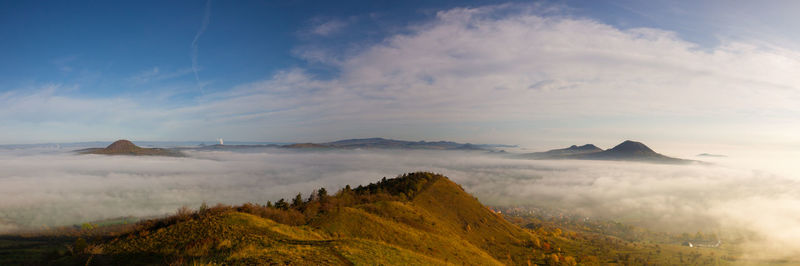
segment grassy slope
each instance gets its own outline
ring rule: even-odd
[[[415,173],[396,179],[390,179],[353,190],[344,190],[329,199],[330,205],[325,211],[312,215],[300,225],[281,224],[270,219],[246,213],[246,208],[217,207],[190,214],[176,215],[177,219],[164,219],[142,224],[122,235],[116,234],[112,240],[92,240],[86,252],[56,260],[56,264],[113,264],[121,265],[162,264],[215,264],[238,265],[289,264],[298,265],[374,265],[381,264],[404,265],[435,265],[458,264],[483,265],[511,264],[515,265],[540,264],[563,265],[653,264],[666,265],[681,264],[694,265],[731,263],[720,258],[724,250],[708,250],[627,240],[608,235],[569,229],[556,223],[512,217],[513,224],[484,206],[460,187],[443,176],[426,173]],[[520,226],[536,225],[529,230]]]
[[[313,263],[334,263],[342,261],[337,255],[331,252],[326,238],[302,227],[295,227],[279,224],[272,221],[248,214],[231,211],[205,216],[180,222],[170,226],[153,230],[141,230],[103,245],[102,253],[110,256],[114,263],[129,262],[136,264],[142,262],[161,263],[165,260],[181,262],[187,258],[195,258],[203,262],[223,261],[233,264],[239,264],[281,262],[280,258],[298,262]],[[307,258],[302,255],[312,255]]]
[[[413,199],[409,202],[394,201],[360,205],[335,214],[330,218],[320,219],[319,226],[329,232],[380,240],[405,247],[424,254],[450,261],[454,261],[486,265],[499,263],[508,264],[525,264],[536,259],[531,251],[531,243],[537,240],[536,236],[525,230],[508,222],[503,218],[490,210],[456,184],[442,176],[432,175],[429,180],[419,181],[418,192],[413,193]],[[375,216],[380,217],[385,223],[378,223]],[[360,209],[373,215],[367,215],[358,211]]]
[[[460,237],[430,230],[421,230],[402,222],[402,218],[397,220],[390,217],[377,215],[362,210],[363,207],[370,208],[374,206],[360,206],[357,208],[345,208],[339,211],[326,215],[323,219],[319,219],[313,224],[322,230],[338,236],[375,240],[408,249],[426,256],[437,258],[446,262],[463,261],[469,263],[487,265],[499,264],[493,258],[484,251],[464,241]],[[411,209],[400,207],[391,210],[411,211],[400,215],[415,215]],[[387,207],[391,204],[379,204]],[[427,219],[421,216],[420,220]],[[433,219],[427,218],[428,222]]]
[[[478,200],[467,193],[460,186],[445,178],[439,178],[431,183],[425,190],[414,198],[413,203],[421,209],[428,212],[429,216],[437,220],[437,230],[446,231],[455,236],[461,236],[464,240],[481,249],[486,251],[496,259],[504,263],[523,264],[533,259],[529,244],[537,239],[534,235],[510,223],[481,204]]]
[[[310,221],[308,226],[290,226],[277,223],[271,220],[231,210],[220,214],[202,216],[157,229],[140,230],[105,244],[95,259],[120,263],[129,262],[138,263],[142,262],[155,263],[196,261],[234,264],[271,263],[312,264],[373,264],[381,262],[396,264],[444,264],[451,263],[479,265],[497,265],[513,261],[519,263],[533,258],[524,256],[523,240],[532,239],[533,235],[507,222],[487,209],[457,185],[443,177],[437,177],[422,185],[412,201],[378,201],[337,208],[321,215]]]

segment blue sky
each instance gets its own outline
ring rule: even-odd
[[[2,91],[43,83],[80,84],[82,92],[89,96],[104,96],[152,89],[153,85],[119,81],[153,72],[158,67],[157,74],[169,76],[169,84],[180,83],[176,86],[189,86],[194,77],[186,73],[192,68],[192,43],[201,26],[209,5],[209,24],[198,40],[198,59],[202,74],[201,85],[211,90],[224,90],[236,85],[265,78],[282,69],[293,67],[315,68],[292,53],[293,48],[303,45],[316,44],[336,47],[365,41],[374,42],[419,20],[429,19],[434,12],[464,2],[446,1],[431,4],[424,1],[368,1],[243,1],[235,3],[199,1],[130,1],[106,2],[102,1],[74,2],[53,1],[45,3],[6,1],[0,4],[0,31],[7,41],[0,45],[5,63],[0,66],[0,77],[3,81]],[[313,33],[314,28],[328,22],[335,22],[331,25],[347,25],[352,33],[337,32],[337,37]],[[330,71],[319,67],[316,71]]]
[[[768,6],[746,1],[303,1],[123,1],[51,2],[5,1],[0,4],[0,144],[132,139],[137,140],[212,140],[218,137],[246,141],[317,141],[376,136],[415,140],[448,140],[545,146],[592,142],[606,147],[627,138],[666,144],[734,146],[762,145],[798,147],[799,83],[796,73],[800,66],[800,23],[791,12],[800,6],[792,2],[771,1]]]

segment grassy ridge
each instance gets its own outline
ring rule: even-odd
[[[413,199],[413,203],[421,209],[428,212],[429,216],[438,221],[437,230],[448,232],[451,236],[460,236],[467,242],[485,251],[501,262],[512,264],[524,264],[535,259],[531,250],[538,238],[529,232],[508,222],[499,215],[490,210],[456,184],[443,177],[430,184],[422,193]]]
[[[460,260],[471,261],[477,264],[490,265],[499,263],[484,251],[473,246],[459,238],[440,233],[424,231],[394,220],[372,214],[356,208],[348,207],[327,216],[314,226],[320,227],[323,231],[339,236],[374,240],[398,246],[432,257],[451,262]]]
[[[248,204],[236,208],[222,206],[177,215],[169,219],[152,221],[125,235],[100,245],[101,251],[96,252],[95,257],[115,262],[207,262],[233,264],[267,263],[316,264],[371,264],[377,262],[424,264],[465,263],[475,265],[497,265],[505,263],[527,261],[535,258],[521,251],[525,249],[523,238],[530,243],[533,235],[504,221],[444,176],[427,173],[415,173],[353,189],[346,188],[331,196],[320,193],[306,201],[296,201],[289,205],[283,200],[263,206]],[[454,209],[476,208],[442,216],[438,215]],[[487,230],[492,223],[504,222],[495,230]],[[430,203],[438,196],[440,201],[450,206]],[[499,243],[510,240],[514,243]]]
[[[633,241],[588,231],[575,230],[554,221],[544,221],[534,217],[509,217],[513,223],[483,205],[459,186],[442,175],[421,172],[408,174],[352,189],[348,186],[330,196],[323,188],[306,199],[299,195],[289,202],[283,199],[263,205],[249,203],[235,207],[220,205],[212,207],[203,206],[198,210],[180,209],[174,216],[140,222],[134,225],[116,225],[118,230],[110,231],[103,227],[87,227],[64,241],[72,241],[77,236],[82,236],[69,245],[68,251],[35,259],[27,258],[5,261],[12,265],[22,261],[29,264],[98,265],[218,265],[258,265],[275,264],[308,265],[374,265],[378,264],[421,265],[465,264],[470,265],[615,265],[681,264],[698,265],[712,263],[727,264],[723,254],[715,254],[713,250],[701,250],[675,245],[662,245]],[[27,249],[17,241],[18,250]],[[39,253],[27,253],[32,257]]]

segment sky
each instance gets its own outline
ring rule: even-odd
[[[749,1],[153,1],[41,1],[1,1],[0,12],[0,144],[94,141],[122,139],[149,141],[211,140],[220,137],[240,141],[319,142],[350,138],[383,137],[410,140],[450,140],[462,142],[516,144],[535,148],[590,143],[606,148],[630,138],[668,150],[712,151],[728,148],[800,148],[800,40],[800,20],[792,13],[800,4],[790,1],[770,1],[766,4]]]

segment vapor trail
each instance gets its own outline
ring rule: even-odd
[[[191,45],[192,51],[192,69],[195,76],[197,82],[200,83],[198,72],[198,43],[200,38],[207,28],[210,22],[211,0],[207,0],[205,8],[205,14],[203,19],[201,28],[199,29],[194,38]]]

